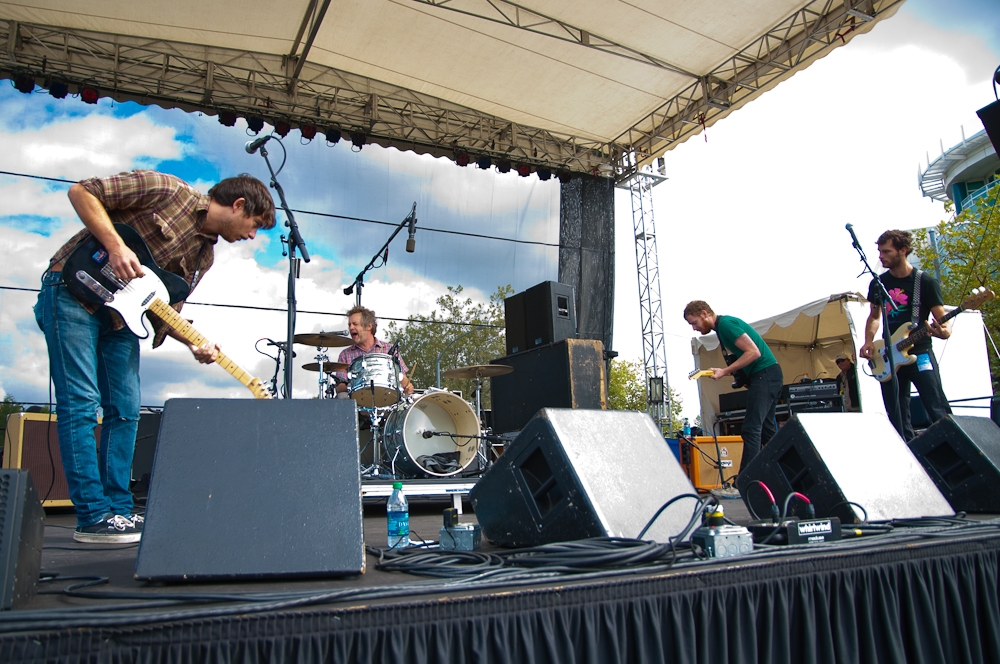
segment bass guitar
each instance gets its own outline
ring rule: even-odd
[[[144,317],[147,311],[153,312],[170,328],[192,345],[201,346],[209,341],[169,305],[185,300],[189,292],[188,284],[180,277],[157,266],[146,244],[132,227],[122,224],[114,224],[115,229],[129,248],[135,253],[144,268],[144,275],[126,282],[117,277],[108,262],[109,254],[99,241],[91,235],[77,246],[64,263],[62,276],[69,292],[81,301],[114,309],[122,318],[126,326],[140,338],[147,338],[151,332]],[[220,351],[215,361],[260,399],[268,399],[272,397],[258,378],[252,376]]]
[[[889,382],[892,378],[892,372],[889,367],[889,353],[892,353],[893,364],[897,370],[902,366],[913,364],[917,360],[917,355],[911,355],[908,351],[913,345],[929,337],[931,333],[926,325],[916,325],[911,323],[902,326],[890,337],[891,344],[887,350],[884,340],[880,339],[873,342],[874,348],[872,358],[868,360],[873,377],[882,382]],[[947,314],[938,323],[942,324],[950,320],[965,310],[978,308],[982,303],[994,299],[995,295],[992,291],[982,287],[973,290],[970,296],[963,301],[961,305]]]

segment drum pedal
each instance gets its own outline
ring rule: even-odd
[[[453,508],[447,508],[443,512],[444,524],[440,529],[439,540],[439,545],[442,550],[474,551],[480,548],[482,540],[481,527],[477,524],[458,524],[458,512]]]

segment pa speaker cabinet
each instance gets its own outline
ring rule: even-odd
[[[552,281],[545,281],[505,300],[505,314],[507,334],[506,342],[509,355],[577,336],[577,319],[575,299],[575,290],[572,286]]]
[[[813,502],[817,517],[838,516],[843,523],[853,523],[864,518],[861,509],[847,505],[846,500],[859,504],[866,512],[869,520],[951,515],[954,511],[884,415],[868,413],[813,413],[793,415],[737,478],[737,486],[746,504],[759,516],[769,516],[771,504],[763,490],[752,482],[761,481],[771,490],[780,508],[787,495],[794,491],[804,494]],[[793,500],[794,513],[804,517],[798,501]]]
[[[3,610],[22,608],[35,594],[40,571],[44,531],[44,512],[29,472],[21,470],[1,470],[0,475],[0,606]]]
[[[710,436],[696,436],[689,442],[682,438],[680,443],[682,463],[688,470],[688,474],[694,487],[699,490],[708,490],[722,488],[724,484],[730,484],[739,472],[743,451],[743,441],[741,436],[720,436],[716,439]]]
[[[356,406],[351,400],[172,399],[166,402],[157,445],[135,575],[138,580],[169,580],[336,576],[362,573],[365,568]]]
[[[487,539],[501,546],[520,547],[599,536],[636,538],[661,505],[678,495],[694,493],[674,454],[647,414],[631,411],[544,409],[534,417],[470,492],[473,509]],[[690,518],[695,499],[679,501],[663,512],[643,538],[664,542],[681,532]]]
[[[514,372],[491,378],[494,431],[500,433],[519,431],[541,408],[571,408],[606,409],[606,378],[602,343],[597,340],[567,339],[559,342],[495,360],[490,363],[511,366]]]
[[[56,414],[22,412],[11,414],[7,420],[6,443],[3,448],[3,468],[28,470],[32,476],[36,490],[42,499],[44,507],[72,507],[61,459]],[[95,430],[95,450],[99,444],[100,428],[99,424]]]
[[[1000,101],[996,101],[978,110],[977,113],[983,124],[986,132],[996,152],[1000,155]]]
[[[1000,513],[1000,432],[1000,428],[990,419],[982,417],[957,416],[949,415],[932,425],[909,443],[910,448],[955,511]]]

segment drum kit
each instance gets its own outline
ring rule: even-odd
[[[491,441],[498,439],[482,426],[481,393],[484,379],[513,372],[513,367],[502,365],[475,365],[455,368],[441,373],[444,378],[475,380],[475,403],[471,404],[452,392],[436,387],[429,388],[420,394],[405,395],[400,382],[400,365],[396,355],[371,353],[358,357],[348,364],[330,361],[326,349],[353,345],[354,341],[350,336],[321,332],[294,335],[294,343],[316,347],[315,362],[302,365],[303,370],[318,372],[318,399],[337,398],[337,381],[346,384],[346,395],[356,403],[363,447],[360,452],[362,479],[442,478],[455,476],[472,471],[484,472],[493,460]],[[347,374],[345,383],[336,373]]]

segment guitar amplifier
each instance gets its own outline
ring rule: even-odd
[[[57,418],[55,414],[21,412],[12,414],[8,417],[2,463],[4,469],[23,469],[29,471],[43,507],[68,507],[74,505],[70,499],[61,459],[57,426]],[[95,450],[98,445],[100,430],[100,424],[95,430]]]
[[[717,440],[711,436],[695,436],[689,442],[682,438],[680,442],[681,462],[695,488],[699,490],[708,490],[722,488],[723,483],[733,484],[742,460],[743,448],[743,438],[738,435],[719,436]]]
[[[837,397],[839,393],[837,382],[813,382],[792,384],[784,386],[783,391],[784,403],[794,404],[805,401],[811,401],[828,400]]]

